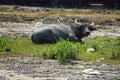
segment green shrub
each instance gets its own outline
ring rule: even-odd
[[[74,59],[76,59],[77,53],[80,53],[78,52],[79,48],[78,50],[79,46],[75,44],[74,43],[69,41],[62,40],[56,44],[56,49],[57,47],[56,51],[57,49],[56,53],[57,51],[56,55],[57,53],[56,57],[60,63],[64,63],[69,62]]]
[[[1,36],[0,39],[0,51],[10,51],[11,49],[12,44],[12,40],[8,37],[5,37]]]
[[[59,62],[63,64],[63,63],[70,62],[72,60],[77,58],[76,55],[77,57],[77,53],[81,52],[79,51],[80,49],[79,50],[80,46],[80,43],[74,43],[67,40],[64,40],[62,39],[51,48],[45,48],[43,51],[42,57],[43,56],[45,58],[54,58],[58,60]]]
[[[42,57],[45,59],[56,59],[56,52],[55,48],[56,47],[52,48],[47,47],[43,49],[42,52]]]

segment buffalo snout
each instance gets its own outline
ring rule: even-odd
[[[90,35],[90,32],[86,32],[85,35],[86,36]]]

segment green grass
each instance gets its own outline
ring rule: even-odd
[[[50,13],[53,14],[57,14],[64,15],[64,16],[69,14],[73,14],[75,12],[71,9],[67,10],[68,9],[62,9],[54,8],[50,10]]]
[[[7,7],[1,7],[0,11],[3,12],[13,12],[14,10]]]
[[[116,15],[120,15],[120,10],[114,10],[114,12],[113,10],[111,14]]]
[[[19,17],[23,17],[27,15],[20,13],[22,14],[15,14],[15,16]]]
[[[26,38],[18,38],[14,40],[13,43],[12,47],[11,48],[11,52],[15,54],[17,53],[22,54],[26,54],[30,55],[29,54],[39,55],[43,52],[41,51],[47,47],[51,48],[49,47],[52,46],[48,44],[42,45],[36,45],[31,42],[32,41]]]
[[[106,63],[119,64],[120,64],[120,38],[110,38],[104,37],[85,40],[87,41],[83,44],[79,43],[74,43],[69,41],[61,40],[58,43],[54,44],[43,44],[37,45],[31,42],[31,40],[27,38],[17,38],[15,39],[7,37],[0,37],[0,56],[4,56],[9,54],[9,56],[12,55],[30,55],[32,54],[36,56],[39,56],[45,59],[56,59],[61,63],[71,62],[71,60],[76,60],[76,59],[84,61],[91,61],[96,62],[96,60],[101,58],[105,58],[105,60],[100,62]],[[85,51],[89,48],[93,48],[96,50],[93,52],[87,52]]]

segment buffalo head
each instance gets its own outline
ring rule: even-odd
[[[94,25],[93,24],[95,23],[90,24],[86,24],[80,23],[76,20],[78,19],[75,19],[75,24],[78,25],[76,28],[75,32],[77,37],[80,39],[86,36],[90,35],[91,31],[93,31],[97,29],[93,27]]]

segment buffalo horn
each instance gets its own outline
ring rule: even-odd
[[[79,23],[77,19],[75,19],[75,23],[78,25],[82,25],[82,23]]]

